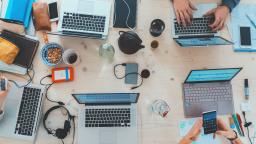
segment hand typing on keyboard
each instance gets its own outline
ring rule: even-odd
[[[215,16],[215,21],[211,24],[208,26],[214,31],[220,30],[224,27],[225,23],[225,22],[230,11],[238,4],[240,0],[223,0],[221,5],[216,8],[211,10],[205,14],[205,16],[209,16],[210,15]],[[196,7],[192,4],[190,0],[170,0],[173,1],[173,5],[178,23],[183,25],[185,27],[191,24],[191,20],[193,15],[193,10],[196,10]]]
[[[190,0],[173,0],[173,4],[177,20],[179,24],[182,24],[185,28],[189,23],[190,25],[191,21],[193,14],[193,10],[197,10],[195,6],[192,4]]]
[[[204,15],[206,16],[210,16],[214,15],[215,19],[215,21],[210,25],[209,25],[212,29],[214,31],[220,30],[223,29],[223,28],[225,24],[225,22],[228,16],[229,12],[230,11],[228,7],[223,5],[224,6],[219,6],[216,8],[209,11]]]

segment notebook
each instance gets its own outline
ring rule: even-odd
[[[115,10],[113,23],[114,27],[119,28],[128,28],[127,25],[131,28],[135,28],[136,24],[137,10],[137,0],[115,0]],[[130,10],[130,14],[129,12]]]
[[[23,22],[23,23],[26,29],[29,25],[30,19],[31,18],[32,4],[35,0],[8,0],[8,1],[4,18],[8,19],[17,20]]]
[[[28,36],[23,36],[9,31],[3,30],[1,36],[4,38],[10,41],[16,45],[20,50],[20,51],[15,60],[13,64],[19,66],[26,68],[30,68],[32,64],[33,60],[39,45],[39,41],[35,40],[31,38],[26,37]]]

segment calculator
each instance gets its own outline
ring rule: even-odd
[[[209,112],[204,112],[203,115],[203,122],[204,134],[208,134],[215,133],[217,130],[217,112],[215,111],[207,111]]]

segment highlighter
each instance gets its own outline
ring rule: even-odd
[[[248,79],[245,79],[244,82],[244,91],[245,99],[248,100],[249,98],[249,88]]]

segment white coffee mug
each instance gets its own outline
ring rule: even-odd
[[[81,60],[80,61],[80,57],[78,53],[78,52],[72,49],[69,49],[65,50],[62,57],[63,57],[63,62],[68,65],[77,65],[79,64]]]

